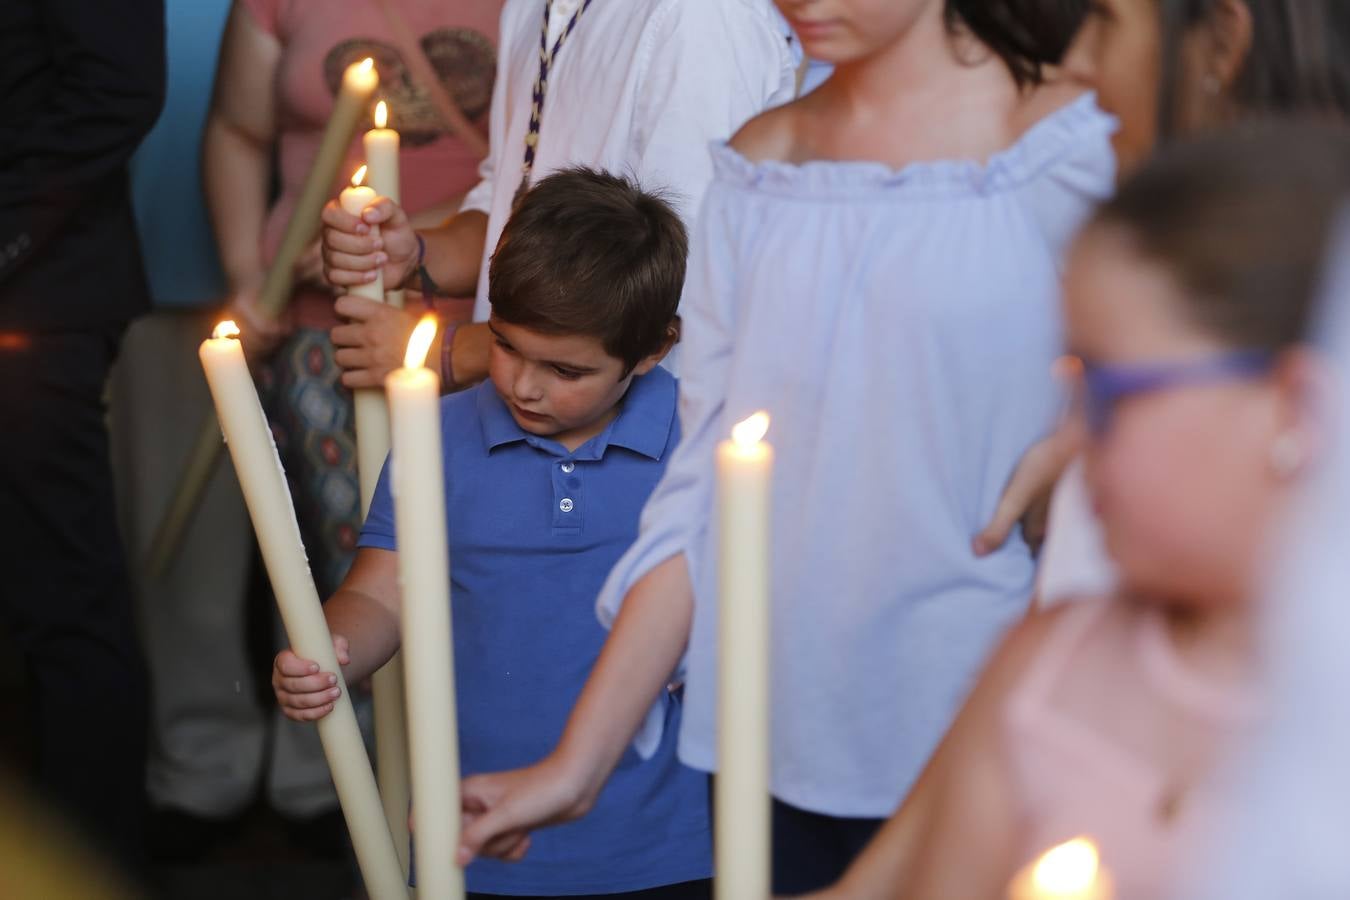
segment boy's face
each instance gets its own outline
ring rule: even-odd
[[[518,425],[527,432],[556,440],[572,451],[600,432],[617,414],[617,406],[635,376],[648,373],[659,361],[663,353],[645,359],[625,375],[623,361],[608,354],[599,339],[591,336],[546,334],[506,322],[493,315],[488,322],[494,338],[491,350],[489,372],[493,385]]]

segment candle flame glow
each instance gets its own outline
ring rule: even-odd
[[[436,317],[433,313],[426,313],[419,322],[409,339],[405,356],[404,367],[410,369],[421,368],[424,364],[431,344],[436,332],[438,325]]]
[[[358,64],[358,71],[364,74],[370,71],[374,65],[374,61],[372,57],[367,57]]]
[[[367,172],[367,165],[363,165],[358,168],[352,176],[351,183],[353,187],[360,186],[364,180]]]
[[[1079,837],[1050,849],[1037,862],[1033,870],[1033,882],[1036,888],[1048,896],[1071,896],[1081,894],[1093,886],[1097,879],[1099,870],[1099,857],[1097,849],[1090,839]]]
[[[386,101],[381,100],[376,104],[373,116],[373,121],[376,128],[383,129],[387,127],[388,117],[388,109]]]
[[[732,427],[732,441],[741,448],[747,448],[761,441],[767,432],[770,422],[767,412],[759,411]]]
[[[221,339],[238,337],[241,332],[233,320],[226,320],[219,323],[215,328],[212,335],[213,339]]]

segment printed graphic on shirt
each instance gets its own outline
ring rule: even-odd
[[[391,115],[390,127],[397,128],[405,146],[424,146],[449,132],[426,89],[417,83],[398,48],[388,43],[368,38],[353,38],[335,45],[324,58],[324,77],[330,91],[336,96],[345,67],[368,56],[374,59],[380,82],[376,98],[388,101]],[[495,78],[496,52],[490,40],[478,31],[457,28],[432,30],[420,39],[421,47],[445,88],[468,119],[476,124],[488,113]],[[371,127],[368,115],[360,130]]]

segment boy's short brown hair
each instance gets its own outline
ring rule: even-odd
[[[687,233],[676,211],[659,195],[643,191],[633,180],[585,168],[570,168],[544,178],[521,198],[502,234],[489,266],[489,297],[494,315],[509,323],[548,334],[583,335],[597,337],[608,354],[623,361],[627,371],[663,347],[673,327],[684,282],[688,244]]]

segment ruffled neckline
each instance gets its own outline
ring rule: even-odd
[[[775,160],[752,161],[721,140],[711,146],[717,179],[736,186],[802,197],[854,196],[899,190],[943,194],[955,192],[994,193],[1014,188],[1034,179],[1069,155],[1082,150],[1085,133],[1107,138],[1117,129],[1117,120],[1099,108],[1094,93],[1087,93],[1044,117],[1011,144],[982,163],[974,160],[941,160],[913,162],[896,169],[884,163],[859,160],[814,160],[799,164]]]

